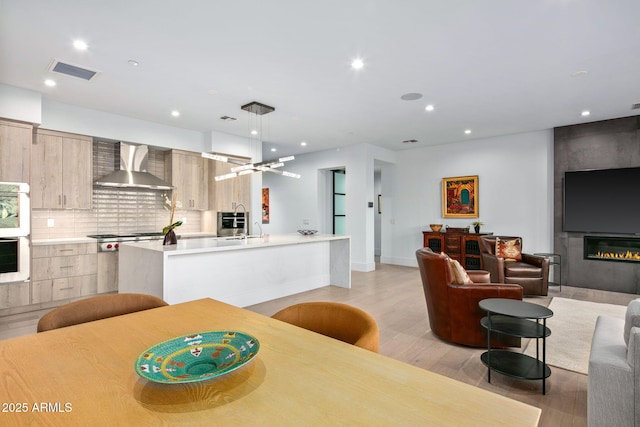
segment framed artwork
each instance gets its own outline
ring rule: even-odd
[[[262,223],[265,224],[269,224],[270,218],[270,209],[269,192],[269,188],[263,188],[262,191]]]
[[[442,180],[442,216],[445,218],[476,218],[479,216],[478,195],[478,175],[474,176],[467,176],[444,178]]]

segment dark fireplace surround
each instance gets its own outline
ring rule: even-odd
[[[588,260],[594,260],[618,262],[629,262],[640,263],[640,238],[628,237],[613,237],[591,236],[584,236],[584,241],[583,245],[584,253],[583,259]]]
[[[554,252],[561,255],[562,283],[570,286],[636,294],[640,294],[640,261],[625,260],[602,256],[585,255],[585,250],[590,251],[589,246],[595,246],[596,250],[613,248],[631,251],[637,247],[640,235],[629,234],[612,237],[609,233],[589,233],[567,232],[563,231],[563,188],[564,172],[569,171],[635,167],[640,166],[640,115],[616,119],[555,128],[554,133]],[[596,237],[609,242],[593,242],[585,237]],[[637,215],[637,212],[629,212],[629,215]]]

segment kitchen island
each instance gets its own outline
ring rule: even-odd
[[[157,296],[172,304],[204,298],[213,298],[236,306],[243,307],[329,285],[351,288],[350,236],[324,235],[303,236],[298,234],[279,234],[245,239],[233,238],[209,238],[178,240],[177,245],[163,246],[161,241],[123,243],[119,250],[119,293],[143,293]]]

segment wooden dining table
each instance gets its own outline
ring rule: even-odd
[[[46,425],[57,426],[149,426],[153,425],[222,426],[395,426],[537,426],[541,412],[538,408],[288,324],[259,314],[211,299],[201,299],[21,337],[0,341],[0,426]],[[226,375],[200,382],[165,384],[150,381],[139,376],[134,368],[138,356],[156,344],[179,336],[211,330],[244,332],[259,340],[259,350],[250,362]]]

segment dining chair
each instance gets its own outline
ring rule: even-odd
[[[122,293],[124,294],[112,294],[96,296],[81,300],[75,301],[56,308],[44,315],[39,321],[37,327],[37,332],[41,332],[93,321],[168,305],[165,301],[152,295],[142,294]]]
[[[379,330],[376,320],[368,313],[356,307],[347,304],[334,302],[304,302],[287,307],[274,314],[272,318],[351,344],[378,353],[379,345]]]

